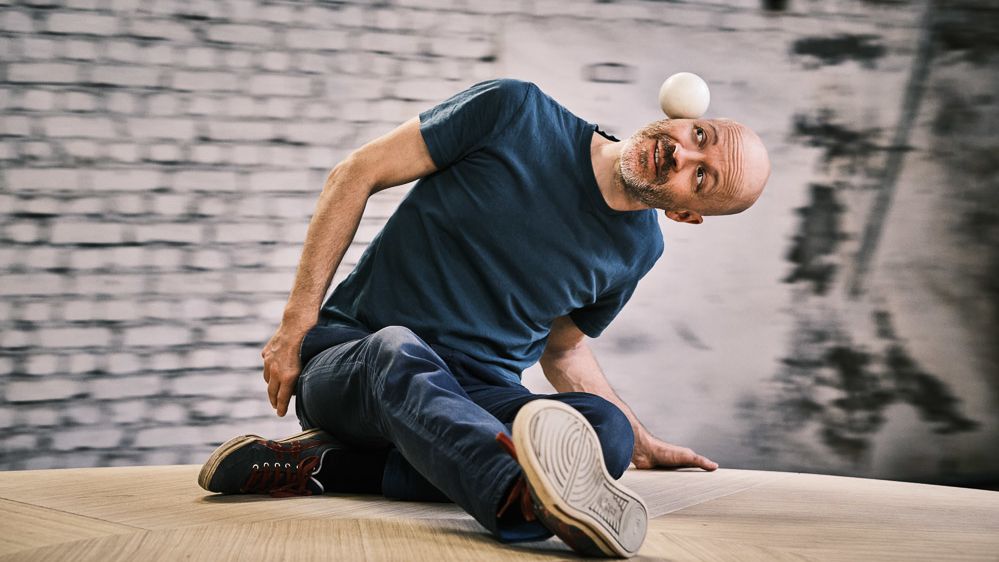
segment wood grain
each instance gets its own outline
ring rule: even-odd
[[[558,539],[512,546],[496,542],[473,520],[454,505],[399,502],[368,496],[333,496],[273,499],[265,496],[214,496],[196,487],[198,466],[167,466],[11,472],[0,473],[0,562],[11,560],[232,560],[277,559],[316,560],[503,560],[564,559],[573,555]],[[628,485],[644,496],[653,515],[647,540],[637,559],[706,560],[998,560],[999,547],[999,493],[984,491],[816,475],[730,470],[707,473],[695,471],[632,471],[625,476]]]
[[[136,532],[135,527],[113,523],[98,519],[68,513],[4,499],[0,499],[0,514],[2,514],[2,530],[0,534],[0,554],[4,554],[36,548],[43,545],[58,544],[88,538]]]
[[[767,553],[760,559],[864,560],[999,560],[999,493],[957,488],[806,474],[797,474],[682,510],[652,522],[649,532],[661,534],[674,545],[655,552],[659,555],[680,559],[729,559],[736,553]],[[649,539],[653,545],[664,546],[663,539]]]

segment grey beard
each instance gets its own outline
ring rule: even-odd
[[[629,196],[639,201],[643,204],[650,207],[665,210],[672,210],[674,206],[674,202],[668,191],[663,187],[658,188],[648,184],[630,184],[627,182],[623,182],[624,189]]]
[[[640,134],[627,139],[623,148],[618,174],[621,183],[626,193],[632,198],[647,206],[667,210],[673,209],[674,203],[673,199],[667,188],[663,185],[657,185],[643,179],[640,173],[630,167],[630,163],[634,160],[624,157],[634,149],[635,140],[644,140],[651,137]],[[648,154],[643,151],[637,155],[639,169],[646,169],[648,165]],[[656,126],[645,128],[642,133],[654,131]],[[664,181],[668,179],[668,174]]]

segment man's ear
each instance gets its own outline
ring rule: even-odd
[[[698,212],[684,210],[678,211],[668,210],[670,211],[665,211],[665,215],[673,221],[693,224],[700,224],[704,221],[702,217]]]

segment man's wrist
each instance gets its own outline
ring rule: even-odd
[[[303,313],[297,310],[290,310],[286,309],[282,317],[281,324],[281,329],[300,335],[304,335],[309,329],[315,325],[316,321],[316,315]]]
[[[644,453],[649,450],[652,439],[651,434],[643,427],[639,426],[638,430],[635,433],[635,440],[634,449],[636,453]]]

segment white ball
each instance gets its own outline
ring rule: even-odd
[[[669,118],[689,119],[700,118],[706,111],[710,102],[710,92],[705,81],[697,75],[689,72],[679,72],[667,78],[662,85],[659,92],[660,107]]]

